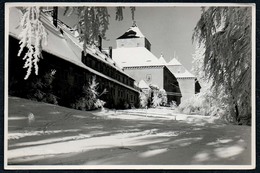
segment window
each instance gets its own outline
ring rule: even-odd
[[[96,69],[99,70],[100,70],[100,63],[98,61],[96,64]]]
[[[92,62],[92,66],[90,67],[94,68],[95,66],[95,61],[93,60]]]
[[[146,80],[147,82],[151,82],[152,78],[152,75],[151,74],[147,74],[146,76]]]

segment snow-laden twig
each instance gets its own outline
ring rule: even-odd
[[[27,80],[30,75],[34,66],[35,70],[35,74],[38,75],[38,63],[41,57],[42,45],[42,40],[46,45],[47,43],[47,34],[43,25],[41,21],[40,20],[40,7],[26,7],[25,13],[24,13],[20,22],[20,27],[22,28],[22,32],[19,35],[20,40],[19,45],[20,43],[20,49],[18,53],[18,56],[20,56],[24,49],[24,47],[28,49],[23,58],[24,61],[25,59],[25,63],[23,68],[27,68],[27,72],[25,78],[23,79]]]

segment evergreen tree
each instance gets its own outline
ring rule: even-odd
[[[101,96],[107,92],[105,88],[100,94],[98,91],[98,87],[99,83],[96,82],[96,78],[97,77],[93,76],[92,80],[86,85],[83,86],[82,97],[77,100],[76,101],[72,106],[73,108],[83,110],[90,110],[99,108],[103,108],[105,102],[99,99]]]

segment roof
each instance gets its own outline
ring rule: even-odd
[[[185,72],[183,73],[174,73],[174,74],[177,79],[180,78],[195,78],[195,76],[186,69],[185,68]]]
[[[162,54],[161,55],[159,59],[159,62],[166,65],[167,63],[164,58]]]
[[[145,36],[141,33],[141,32],[139,28],[138,28],[136,24],[132,24],[134,25],[130,27],[124,34],[117,38],[118,39],[134,38],[140,38]]]
[[[136,66],[134,67],[143,66],[164,66],[164,64],[159,61],[157,57],[144,47],[130,47],[126,48],[122,47],[123,48],[119,48],[113,49],[113,59],[122,67],[131,67]]]
[[[168,61],[167,65],[174,65],[178,66],[179,65],[183,65],[175,58],[173,58],[169,63]]]
[[[148,84],[143,80],[140,80],[138,87],[142,89],[144,89],[148,88],[149,89],[150,88]]]
[[[173,58],[169,63],[168,61],[167,66],[180,66],[184,69],[184,72],[177,73],[172,71],[172,72],[176,78],[195,78],[195,76],[186,69],[176,58]],[[174,68],[176,68],[174,67],[172,67]],[[176,67],[177,68],[179,67]]]
[[[46,30],[47,34],[47,45],[43,45],[43,50],[62,59],[70,62],[95,74],[130,89],[136,91],[135,89],[124,84],[93,69],[89,67],[82,63],[81,58],[82,47],[81,43],[79,43],[77,38],[73,37],[73,35],[66,26],[58,25],[63,29],[63,34],[61,34],[60,30],[52,25],[51,17],[42,13],[41,16],[41,20]],[[9,35],[10,35],[19,40],[19,34],[21,33],[21,29],[19,26],[20,21],[22,17],[22,13],[18,8],[12,7],[14,8],[10,8],[9,25]],[[122,71],[119,67],[114,65],[115,62],[110,58],[107,58],[105,54],[103,54],[97,49],[88,48],[86,51],[95,57],[106,62],[105,58],[108,59],[106,63],[110,64],[111,67],[115,68],[123,73],[128,76],[130,76]]]

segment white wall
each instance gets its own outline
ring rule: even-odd
[[[195,95],[195,79],[193,78],[177,78],[178,82],[179,82],[179,86],[181,91],[182,96],[181,99],[181,103],[186,100],[190,98]]]
[[[126,39],[118,39],[116,40],[117,44],[117,48],[128,47],[145,47],[145,38],[130,38]]]
[[[141,67],[142,68],[125,68],[124,71],[125,72],[128,74],[138,82],[141,80],[144,80],[148,85],[150,84],[154,84],[161,88],[163,88],[164,85],[163,80],[163,76],[164,76],[163,72],[163,68],[161,67],[149,67],[145,68]],[[150,76],[151,76],[151,80],[149,81],[147,81],[147,77]]]

